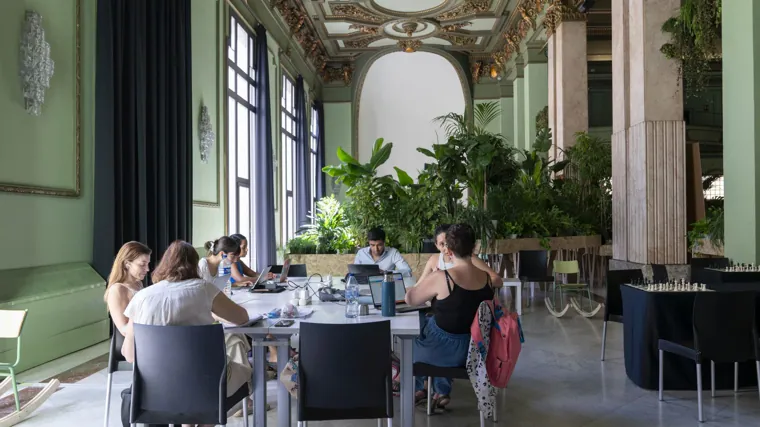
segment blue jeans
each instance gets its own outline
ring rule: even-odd
[[[465,365],[467,358],[471,336],[470,334],[451,334],[439,328],[436,323],[434,317],[421,317],[421,332],[419,337],[415,340],[413,348],[413,361],[425,363],[440,367],[461,367]],[[433,389],[436,394],[450,395],[453,380],[449,378],[433,378]],[[415,380],[415,390],[424,390],[424,382],[427,378],[418,376]]]

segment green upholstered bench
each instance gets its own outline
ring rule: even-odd
[[[7,270],[0,270],[0,309],[28,309],[29,313],[21,337],[22,346],[21,361],[18,370],[22,371],[34,367],[109,339],[110,323],[103,298],[106,282],[86,263],[68,263],[56,265]],[[7,361],[15,358],[15,342],[11,343],[0,339],[0,361]]]

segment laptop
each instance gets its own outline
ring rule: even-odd
[[[353,274],[356,279],[358,284],[363,285],[369,284],[368,277],[372,275],[379,275],[383,273],[380,269],[378,265],[374,264],[348,264],[348,270],[349,274]]]
[[[285,291],[287,288],[284,286],[273,286],[273,282],[269,281],[267,278],[269,271],[270,273],[271,266],[268,266],[261,272],[257,280],[253,286],[249,290],[250,292],[261,293],[279,293]]]
[[[285,259],[283,264],[282,269],[279,280],[279,283],[285,283],[287,282],[288,274],[291,262],[290,259]]]
[[[406,287],[401,273],[394,273],[396,305],[396,312],[403,313],[418,311],[429,308],[425,305],[416,307],[408,305],[405,301]],[[384,279],[384,275],[370,275],[368,279],[374,307],[377,309],[382,309],[382,284]]]

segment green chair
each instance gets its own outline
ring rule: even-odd
[[[567,276],[574,274],[580,277],[580,272],[579,265],[577,260],[567,261],[561,261],[555,260],[553,263],[553,270],[554,280],[551,300],[547,295],[545,301],[546,305],[551,314],[557,317],[563,317],[571,305],[580,315],[587,317],[592,317],[601,309],[602,305],[597,303],[596,307],[590,291],[590,286],[586,283],[566,283]],[[582,304],[578,302],[576,298],[571,297],[569,302],[565,303],[565,293],[582,295],[586,291],[589,303],[589,311],[583,309]],[[564,306],[561,310],[557,310],[556,300],[557,292],[559,292],[559,300]]]
[[[21,351],[21,334],[28,310],[0,310],[0,339],[16,339],[16,360],[12,362],[0,362],[0,376],[7,377],[3,382],[0,382],[0,397],[10,388],[12,389],[15,401],[16,411],[0,419],[0,426],[11,426],[20,422],[28,416],[47,399],[50,395],[58,389],[59,381],[54,379],[33,398],[22,407],[20,403],[15,370],[20,361]]]

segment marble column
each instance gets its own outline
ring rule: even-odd
[[[663,23],[678,12],[681,0],[628,0],[612,2],[613,60],[613,259],[639,264],[686,264],[685,124],[683,120],[683,101],[682,86],[675,61],[667,59],[660,51],[660,47],[668,41],[668,35],[660,31]]]
[[[587,36],[585,16],[576,12],[571,15],[558,15],[561,20],[548,39],[549,107],[549,118],[553,139],[553,145],[550,151],[550,158],[562,158],[561,151],[575,144],[575,132],[588,132],[588,83]]]
[[[525,99],[523,65],[521,58],[516,59],[515,67],[509,78],[513,83],[513,125],[511,139],[515,147],[519,149],[526,149],[525,148],[524,107]]]
[[[755,0],[732,0],[723,2],[722,16],[723,92],[723,156],[725,197],[724,208],[725,234],[724,251],[726,256],[739,263],[760,263],[760,104],[760,68],[755,60],[760,60],[760,3]]]
[[[527,149],[531,149],[535,139],[536,133],[536,117],[538,113],[548,105],[548,72],[547,57],[541,50],[543,46],[543,41],[535,45],[528,45],[524,58],[525,62],[524,75],[525,75],[524,120],[524,144]]]

